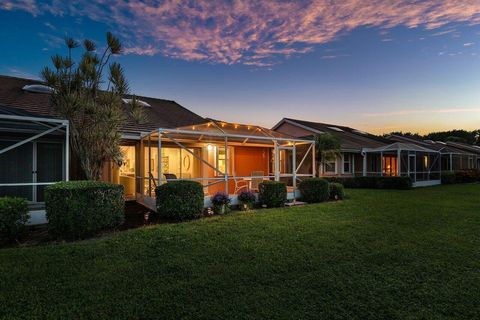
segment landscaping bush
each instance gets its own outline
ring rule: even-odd
[[[23,232],[25,225],[29,218],[28,211],[28,207],[27,200],[23,198],[9,197],[2,197],[0,200],[0,242],[2,242],[14,240]]]
[[[224,192],[220,191],[216,193],[215,194],[215,195],[211,197],[211,201],[213,205],[213,209],[216,214],[224,214],[229,212],[230,210],[229,205],[231,201],[230,197]]]
[[[466,169],[464,170],[457,171],[453,174],[455,175],[454,182],[457,183],[468,183],[479,182],[480,180],[480,171],[473,169]]]
[[[118,226],[123,222],[124,214],[123,186],[99,181],[68,181],[57,183],[45,188],[45,198],[46,214],[48,222],[48,230],[51,235],[59,238],[70,239],[85,238],[97,234],[99,231]]]
[[[259,184],[259,200],[261,204],[270,207],[280,207],[284,206],[287,199],[287,188],[285,183],[277,181],[264,181]]]
[[[365,177],[361,176],[359,177],[327,177],[323,178],[331,182],[340,183],[346,188],[359,188],[382,189],[393,189],[404,190],[412,188],[412,181],[410,177],[370,177]]]
[[[441,177],[441,183],[444,184],[452,184],[456,183],[456,176],[454,172],[442,172]]]
[[[343,200],[345,196],[344,187],[342,184],[338,183],[329,183],[329,196],[330,200]]]
[[[254,192],[250,190],[242,190],[238,196],[238,201],[240,202],[242,211],[243,210],[247,210],[252,209],[256,201],[256,198]]]
[[[404,190],[411,189],[412,187],[412,179],[409,177],[377,177],[377,188],[382,189],[391,189]]]
[[[193,181],[171,181],[160,186],[155,189],[157,210],[160,216],[171,219],[180,220],[188,220],[197,218],[201,216],[203,212],[204,202],[204,194],[202,185],[200,183]]]
[[[302,200],[309,203],[313,203],[322,202],[328,200],[330,195],[329,190],[329,183],[327,180],[319,178],[309,178],[302,181],[299,185],[299,189],[302,196]]]

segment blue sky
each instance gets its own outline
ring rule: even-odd
[[[106,30],[120,36],[125,48],[125,54],[116,58],[124,67],[133,93],[174,100],[201,115],[233,122],[258,124],[270,127],[283,117],[290,117],[346,125],[377,133],[401,130],[423,132],[456,128],[475,129],[480,128],[480,2],[467,0],[455,2],[441,0],[416,2],[399,0],[389,2],[375,0],[361,2],[350,0],[328,2],[324,0],[286,2],[280,1],[259,2],[239,0],[182,2],[177,0],[141,2],[122,0],[95,2],[78,0],[74,6],[57,0],[46,1],[7,1],[0,3],[0,74],[37,77],[42,67],[48,64],[51,54],[64,52],[63,39],[65,35],[79,39],[88,38],[102,44]]]

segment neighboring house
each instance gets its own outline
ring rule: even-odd
[[[121,145],[124,155],[122,166],[112,163],[104,164],[102,180],[124,185],[126,199],[136,200],[150,207],[154,208],[154,187],[161,183],[177,179],[200,181],[204,187],[207,206],[209,197],[217,191],[224,191],[234,195],[245,188],[256,189],[263,179],[282,180],[289,184],[289,197],[293,198],[296,193],[296,182],[300,177],[313,176],[313,141],[301,139],[253,125],[236,124],[204,118],[190,111],[173,101],[137,96],[146,116],[145,123],[136,123],[130,114],[131,97],[127,96],[124,100],[125,116],[126,120],[121,129],[123,139]],[[41,210],[44,202],[43,191],[45,186],[61,180],[82,178],[78,163],[70,157],[68,142],[68,121],[58,117],[49,105],[50,89],[37,81],[4,76],[0,76],[0,196],[8,195],[23,196]]]
[[[411,137],[396,135],[390,135],[386,137],[393,141],[409,143],[414,143],[421,146],[439,151],[441,155],[441,171],[457,171],[467,169],[480,169],[480,147],[461,143],[447,142],[427,140],[422,140]]]
[[[439,184],[441,171],[440,164],[440,152],[431,148],[412,142],[398,142],[390,140],[356,129],[344,126],[300,120],[288,118],[284,118],[271,129],[275,131],[299,137],[312,137],[326,133],[329,133],[339,138],[341,142],[341,156],[334,161],[320,164],[317,172],[321,176],[411,176],[415,186],[422,186]]]

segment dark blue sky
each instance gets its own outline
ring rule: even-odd
[[[474,129],[480,127],[480,17],[480,2],[459,1],[458,8],[450,5],[419,8],[407,4],[402,8],[378,5],[379,1],[371,1],[382,17],[348,7],[322,8],[323,0],[305,2],[302,14],[283,16],[284,7],[270,6],[251,7],[238,0],[233,8],[228,1],[210,1],[184,7],[172,0],[147,5],[118,0],[99,5],[94,3],[63,7],[59,1],[38,2],[8,1],[0,5],[0,74],[37,77],[42,67],[49,64],[51,54],[64,52],[63,37],[67,35],[79,39],[90,38],[102,45],[105,32],[110,30],[120,37],[126,49],[126,54],[116,58],[125,68],[133,93],[174,100],[201,115],[236,122],[271,126],[283,117],[289,117],[347,125],[378,133],[399,130],[420,132],[458,128]]]

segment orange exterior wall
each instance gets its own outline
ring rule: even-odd
[[[234,165],[233,172],[231,170],[229,173],[229,194],[233,194],[235,187],[235,182],[230,177],[233,177],[233,173],[234,171],[236,176],[251,176],[253,171],[263,171],[265,176],[269,174],[269,148],[257,147],[239,147],[235,146],[233,151],[234,157],[233,161]],[[208,188],[208,195],[212,195],[219,191],[225,191],[225,183],[223,182]],[[208,167],[206,176],[211,177],[213,176],[213,170]],[[208,162],[213,163],[211,158]],[[230,171],[233,167],[229,167]]]

